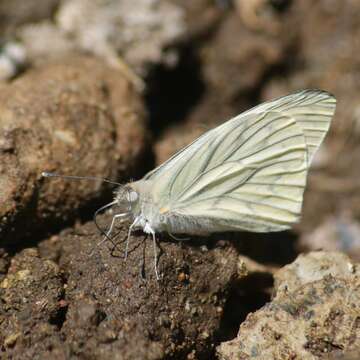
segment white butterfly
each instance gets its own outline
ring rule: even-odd
[[[268,232],[285,230],[299,220],[308,170],[314,155],[326,134],[335,111],[336,101],[331,94],[318,90],[304,90],[260,105],[235,117],[221,125],[205,133],[196,140],[178,152],[167,161],[150,172],[140,180],[118,188],[115,193],[114,201],[104,207],[117,206],[126,210],[115,215],[104,239],[110,238],[116,219],[131,219],[132,223],[129,229],[126,253],[131,232],[137,228],[153,236],[155,256],[155,270],[158,278],[156,263],[156,233],[165,232],[171,234],[190,234],[199,235],[217,232],[244,230],[256,232]]]

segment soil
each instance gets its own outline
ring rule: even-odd
[[[170,32],[169,27],[152,27],[150,22],[143,21],[152,50],[135,59],[123,52],[128,63],[125,67],[113,66],[103,57],[98,50],[85,49],[72,40],[77,36],[66,35],[66,50],[58,46],[54,60],[53,48],[38,36],[40,53],[32,52],[13,77],[0,85],[0,357],[7,359],[302,359],[355,359],[360,352],[359,301],[360,218],[359,155],[359,59],[360,5],[356,2],[293,0],[210,1],[206,0],[154,0],[154,6],[178,16],[178,35],[161,34],[159,42],[156,33]],[[103,237],[92,217],[97,208],[111,201],[113,187],[101,182],[41,178],[41,171],[52,171],[70,175],[103,177],[123,183],[139,178],[208,129],[263,101],[290,93],[303,88],[320,88],[333,92],[339,103],[328,135],[310,169],[301,222],[288,232],[268,234],[229,233],[178,241],[161,234],[157,243],[159,280],[155,276],[153,242],[139,231],[131,235],[129,257],[124,261],[128,224],[119,225],[116,245],[106,242],[97,246]],[[33,0],[24,8],[20,2],[0,1],[0,41],[20,41],[25,30],[50,26],[58,33],[56,17],[68,0],[43,0],[41,9]],[[106,230],[114,214],[106,213],[98,217],[98,225]],[[123,63],[121,45],[113,49],[111,40],[107,49]],[[97,2],[103,16],[112,16],[106,8],[112,2]],[[153,10],[143,18],[150,20]]]
[[[2,240],[12,242],[27,235],[32,236],[35,228],[43,228],[58,219],[62,222],[74,216],[74,212],[106,194],[109,190],[101,181],[93,182],[66,182],[56,179],[49,181],[40,176],[43,171],[82,176],[89,175],[121,180],[137,173],[142,173],[144,169],[135,169],[135,164],[143,159],[147,147],[144,113],[140,99],[127,79],[119,73],[115,75],[94,58],[72,57],[31,70],[5,87],[0,95],[0,122],[2,131],[0,137],[0,149],[1,197],[0,214],[1,218],[0,227]]]

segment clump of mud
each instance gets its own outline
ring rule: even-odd
[[[146,127],[141,100],[129,81],[119,72],[113,72],[101,63],[91,58],[74,57],[46,65],[28,72],[2,89],[0,96],[0,166],[1,182],[0,229],[3,240],[15,241],[19,237],[29,234],[46,221],[57,219],[67,220],[78,209],[104,194],[107,189],[102,182],[82,182],[46,181],[40,176],[43,171],[57,172],[74,175],[106,177],[113,179],[124,179],[135,173],[135,169],[144,156],[146,148]]]

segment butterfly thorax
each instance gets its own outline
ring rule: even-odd
[[[130,184],[131,188],[139,195],[136,202],[132,204],[132,215],[135,223],[134,228],[141,229],[146,233],[150,233],[153,232],[157,233],[162,232],[167,230],[166,222],[166,216],[161,213],[159,204],[154,201],[149,190],[152,186],[146,181],[140,181]]]

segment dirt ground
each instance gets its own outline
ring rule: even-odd
[[[360,352],[360,165],[360,65],[360,5],[357,1],[263,0],[109,0],[42,0],[14,1],[0,0],[0,357],[6,359],[202,359],[358,359]],[[153,242],[139,231],[131,234],[128,258],[124,261],[125,241],[129,223],[117,228],[116,244],[105,243],[96,246],[103,237],[92,218],[95,210],[112,200],[114,186],[100,181],[80,181],[40,177],[44,170],[70,175],[103,177],[122,183],[139,178],[208,129],[261,102],[305,88],[319,88],[333,93],[337,99],[337,110],[328,135],[310,169],[301,222],[288,232],[266,234],[230,233],[179,241],[160,234],[157,251],[160,280],[155,278]],[[112,213],[98,216],[98,225],[105,230],[110,225]]]

